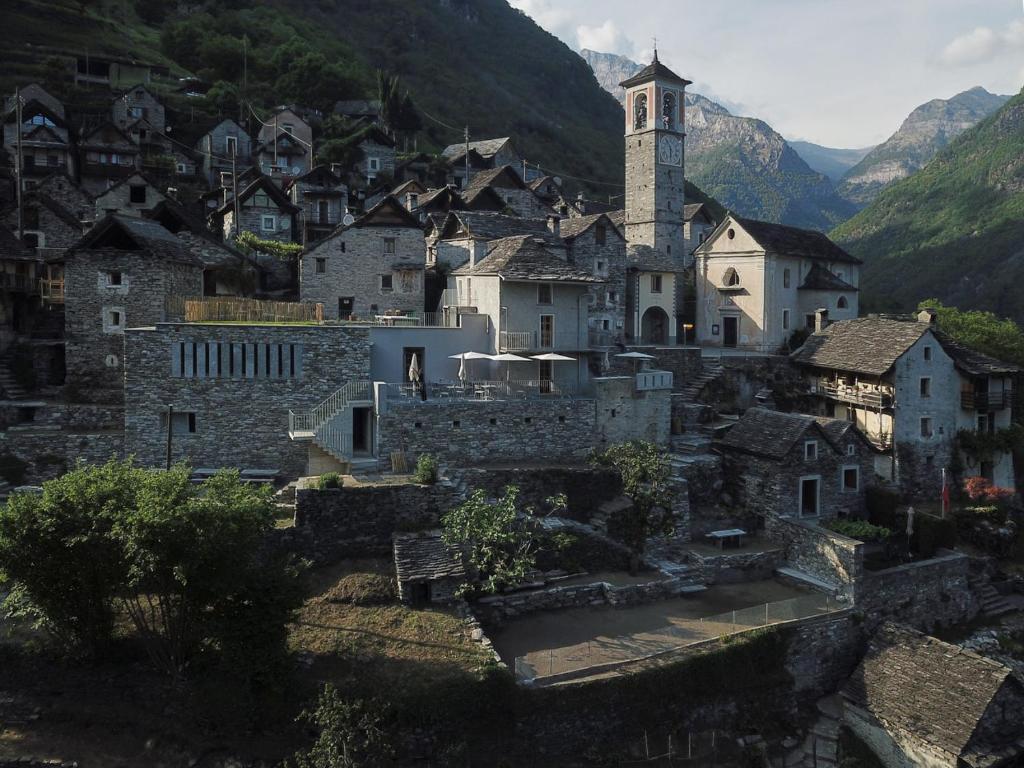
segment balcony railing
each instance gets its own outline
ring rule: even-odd
[[[990,411],[1002,410],[1012,407],[1013,391],[1005,389],[1001,391],[987,392],[961,391],[961,407],[967,410]]]
[[[449,288],[443,290],[441,300],[439,304],[439,311],[445,307],[467,307],[474,306],[472,292]]]
[[[537,331],[502,331],[499,335],[500,352],[506,353],[526,352],[536,350],[553,350],[576,351],[588,348],[589,344],[583,335],[570,332],[549,334],[543,334]]]
[[[63,278],[48,279],[44,278],[39,280],[39,292],[42,300],[51,303],[64,303],[65,295],[65,288]]]
[[[540,398],[571,398],[578,394],[573,384],[542,379],[515,380],[489,380],[458,382],[427,382],[427,404],[438,404],[451,401],[485,401],[526,400]],[[389,399],[404,401],[424,402],[419,387],[410,383],[387,383],[386,388]]]
[[[843,385],[828,381],[818,381],[814,391],[825,396],[844,402],[876,408],[891,408],[893,404],[893,397],[891,392],[885,391],[871,390]]]

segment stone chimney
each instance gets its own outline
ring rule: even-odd
[[[815,311],[815,333],[821,333],[829,324],[829,313],[827,308],[820,308]]]
[[[549,214],[547,217],[547,226],[550,232],[556,236],[560,236],[560,217],[555,214]]]
[[[936,323],[937,318],[937,314],[934,309],[925,307],[917,315],[917,321],[924,324],[933,325]]]

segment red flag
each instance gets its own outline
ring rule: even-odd
[[[942,480],[941,503],[942,517],[945,518],[950,508],[950,489],[948,483],[946,468],[943,468],[942,473]]]

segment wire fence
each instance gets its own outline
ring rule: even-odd
[[[540,684],[591,675],[710,640],[759,628],[824,615],[842,610],[847,607],[828,595],[816,593],[699,618],[680,618],[677,622],[651,630],[609,638],[598,638],[574,645],[538,651],[514,658],[516,681]]]

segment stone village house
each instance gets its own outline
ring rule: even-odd
[[[213,126],[202,135],[196,144],[196,148],[201,154],[201,172],[211,186],[219,184],[223,174],[230,174],[232,170],[232,157],[236,159],[236,170],[239,174],[251,164],[253,147],[251,138],[247,132],[232,119],[225,119]]]
[[[37,179],[57,171],[63,171],[73,178],[77,172],[69,128],[62,105],[43,91],[37,96],[23,95],[22,124],[17,126],[17,113],[12,99],[8,106],[8,111],[4,114],[3,135],[3,145],[13,160],[16,156],[16,148],[19,131],[21,136],[23,159],[23,170],[27,187]]]
[[[214,229],[220,231],[226,239],[235,237],[241,232],[251,232],[261,239],[287,243],[294,242],[298,234],[297,219],[300,210],[269,177],[260,174],[237,193],[237,200],[226,191],[224,202],[209,215]],[[236,208],[239,216],[239,222],[235,220]]]
[[[262,124],[257,135],[256,161],[262,173],[275,177],[292,178],[305,174],[310,170],[311,152],[313,141],[312,129],[306,121],[290,108],[279,108]]]
[[[292,181],[287,190],[291,202],[301,209],[301,219],[302,243],[307,246],[317,242],[328,236],[337,227],[342,224],[348,208],[348,189],[341,174],[336,174],[333,169],[325,165],[320,165]]]
[[[300,266],[300,294],[302,301],[323,303],[325,317],[345,319],[353,315],[364,318],[396,311],[411,314],[420,314],[424,307],[424,250],[423,231],[420,222],[390,195],[350,224],[337,228],[331,235],[315,244],[303,253]]]
[[[747,219],[731,214],[695,249],[697,342],[704,346],[741,348],[771,353],[786,345],[796,329],[813,329],[815,310],[824,308],[833,320],[854,319],[858,313],[859,260],[845,252],[821,233]]]
[[[105,122],[81,137],[78,144],[79,158],[78,166],[82,189],[97,196],[113,184],[119,183],[141,169],[141,158],[139,146],[128,134],[111,122]]]
[[[95,217],[98,219],[111,214],[140,217],[167,199],[152,181],[140,172],[134,171],[115,184],[109,186],[94,198]]]
[[[607,347],[624,341],[626,310],[625,298],[627,277],[626,240],[605,213],[590,216],[569,218],[559,221],[559,233],[567,245],[569,260],[578,267],[588,271],[605,282],[590,286],[589,313],[589,333],[592,346]]]
[[[951,468],[958,430],[993,432],[1010,426],[1013,388],[1020,369],[963,347],[934,327],[934,314],[926,310],[919,314],[918,323],[871,316],[832,323],[811,335],[791,359],[803,369],[811,392],[818,397],[821,412],[851,421],[883,452],[876,462],[876,472],[908,491],[924,493],[935,499],[941,487],[941,470]],[[979,466],[964,456],[966,474],[985,475],[998,486],[1014,488],[1013,457],[1008,453],[996,453],[992,460]]]
[[[724,457],[726,477],[732,478],[738,500],[749,512],[759,516],[812,518],[831,517],[861,517],[865,510],[865,487],[873,478],[873,447],[853,424],[845,420],[782,412],[756,407],[748,410],[716,445]]]
[[[504,200],[508,208],[516,215],[529,218],[545,217],[554,214],[554,210],[541,199],[522,179],[519,173],[512,165],[505,165],[494,169],[485,170],[474,175],[468,186],[462,190],[462,196],[468,205],[472,205],[476,197],[488,188],[497,193],[500,198]]]

